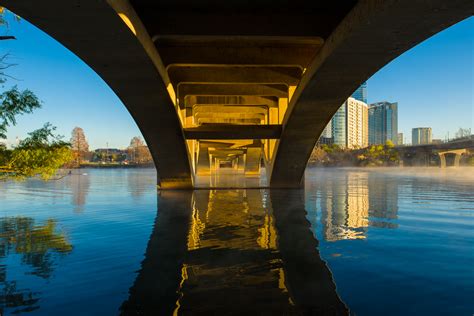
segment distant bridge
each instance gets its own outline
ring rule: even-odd
[[[466,139],[455,140],[450,142],[437,144],[427,144],[411,146],[398,146],[394,148],[399,152],[401,161],[405,164],[418,165],[429,165],[433,154],[437,155],[439,158],[439,165],[443,168],[447,166],[446,156],[452,155],[454,158],[452,165],[457,167],[459,166],[462,155],[474,150],[474,137],[464,138]]]
[[[399,55],[440,31],[474,14],[474,0],[413,0],[385,1],[376,0],[320,1],[288,0],[222,1],[198,0],[153,1],[149,0],[42,0],[0,0],[0,4],[36,25],[62,43],[96,71],[124,103],[139,127],[152,153],[159,177],[158,182],[161,188],[193,188],[198,174],[213,172],[221,166],[250,174],[258,173],[263,159],[269,186],[279,188],[300,187],[308,159],[323,129],[344,101],[358,86]]]

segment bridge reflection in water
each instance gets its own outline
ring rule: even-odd
[[[310,225],[305,216],[304,199],[302,190],[204,190],[177,192],[167,191],[161,192],[155,224],[139,274],[130,290],[130,297],[121,307],[122,315],[151,314],[169,315],[174,314],[202,314],[291,315],[309,314],[346,315],[349,311],[337,295],[330,271],[320,257],[317,248],[318,243],[310,229]]]

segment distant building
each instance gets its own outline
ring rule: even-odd
[[[332,138],[332,119],[327,125],[323,131],[321,135],[321,137],[328,138]]]
[[[444,142],[440,139],[432,139],[432,142],[430,143],[435,144],[441,144]]]
[[[361,101],[355,99],[351,97],[345,102],[346,108],[346,144],[348,148],[363,147],[361,148],[367,147],[368,143],[368,108],[367,104]]]
[[[398,103],[392,103],[384,101],[385,102],[380,102],[369,105],[368,111],[369,119],[369,144],[385,144],[389,140],[396,144],[398,143]]]
[[[368,108],[367,104],[363,102],[350,97],[346,101],[339,109],[334,116],[331,123],[332,131],[332,137],[333,143],[345,148],[364,147],[368,146]]]
[[[397,145],[403,145],[404,143],[404,134],[402,133],[398,133],[397,138]]]
[[[363,102],[367,104],[367,83],[365,82],[360,86],[358,87],[356,91],[352,94],[352,98]]]
[[[346,139],[346,107],[344,103],[338,110],[332,119],[331,124],[333,143],[341,147],[345,147],[347,146]]]
[[[420,127],[416,128],[412,128],[412,145],[430,144],[432,141],[432,131],[431,127]]]

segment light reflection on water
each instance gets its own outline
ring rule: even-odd
[[[307,171],[305,190],[199,190],[192,192],[162,191],[157,198],[155,183],[156,175],[152,169],[81,170],[63,180],[47,182],[0,183],[0,309],[6,314],[18,312],[34,315],[95,315],[204,314],[293,315],[313,314],[344,315],[347,305],[352,313],[359,315],[401,315],[472,314],[474,291],[473,178],[465,171],[426,169],[416,174],[408,169],[311,169]]]

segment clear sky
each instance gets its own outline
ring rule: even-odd
[[[19,65],[9,69],[8,74],[19,80],[8,80],[6,87],[16,84],[21,88],[28,88],[35,92],[43,102],[43,107],[31,114],[20,117],[17,126],[9,128],[8,142],[14,144],[16,137],[24,138],[28,132],[42,126],[44,122],[49,122],[58,127],[58,132],[68,140],[73,127],[78,126],[83,128],[91,148],[115,147],[122,148],[128,145],[132,137],[141,134],[133,120],[119,99],[98,75],[73,54],[53,39],[24,20],[18,22],[10,21],[8,29],[1,27],[0,34],[16,35],[17,41],[0,41],[0,54],[10,53],[9,62]],[[368,80],[368,103],[382,101],[399,102],[399,132],[404,132],[406,141],[411,142],[411,127],[429,126],[433,128],[433,138],[444,138],[449,131],[451,137],[459,127],[473,129],[474,113],[473,107],[474,39],[474,18],[471,17],[432,37],[404,54],[389,64]]]

